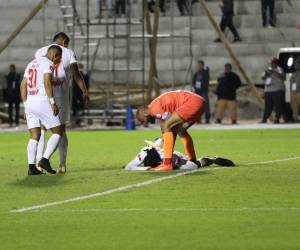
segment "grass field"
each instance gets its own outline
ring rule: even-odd
[[[283,130],[204,131],[191,131],[199,155],[220,155],[234,160],[238,166],[233,168],[216,168],[215,166],[192,173],[169,179],[161,179],[167,176],[186,172],[124,172],[121,167],[131,160],[143,145],[143,139],[152,139],[160,135],[158,131],[114,132],[69,132],[69,144],[68,173],[64,175],[27,176],[26,155],[26,145],[28,138],[27,133],[0,133],[0,250],[19,249],[41,250],[80,249],[207,249],[300,249],[300,131],[295,129]],[[115,192],[63,204],[36,209],[21,213],[9,212],[14,209],[34,206],[102,192],[137,183],[160,178],[160,182]],[[279,159],[286,159],[282,161],[247,165],[251,163],[270,161]],[[52,160],[53,165],[58,162],[56,154]],[[182,151],[180,143],[175,148]]]

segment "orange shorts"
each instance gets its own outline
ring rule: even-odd
[[[205,110],[205,104],[206,106],[204,99],[199,96],[194,95],[196,96],[191,96],[188,100],[188,101],[183,104],[177,109],[175,111],[185,122],[192,123],[198,122],[200,119]]]

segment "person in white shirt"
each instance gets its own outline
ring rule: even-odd
[[[70,118],[70,102],[69,85],[73,76],[76,83],[82,91],[82,97],[86,106],[89,101],[89,97],[87,88],[83,78],[79,70],[75,54],[71,49],[68,49],[70,39],[65,33],[59,32],[54,36],[53,40],[53,44],[60,46],[62,50],[62,58],[60,63],[56,65],[54,72],[52,83],[53,87],[55,101],[56,101],[59,108],[59,117],[63,134],[59,146],[60,163],[58,171],[60,173],[66,173],[66,162],[68,147],[68,139],[66,133],[66,124]],[[42,129],[41,137],[39,142],[37,154],[37,159],[41,158],[44,150],[45,140],[45,131],[46,130]],[[37,59],[45,55],[50,45],[48,45],[36,51],[35,56]]]
[[[279,65],[279,61],[278,58],[273,57],[270,62],[270,66],[262,73],[262,78],[265,82],[264,95],[265,102],[263,116],[261,122],[266,124],[274,109],[275,115],[274,123],[276,124],[280,123],[280,119],[283,113],[285,104],[285,83],[284,85],[285,78],[285,74],[283,70]]]
[[[43,173],[35,167],[37,162],[36,156],[37,148],[41,133],[40,121],[48,129],[52,130],[52,135],[48,141],[46,149],[42,157],[38,162],[38,166],[43,169],[52,174],[57,173],[52,168],[50,164],[49,159],[56,149],[61,137],[62,133],[60,121],[58,117],[59,109],[55,102],[53,93],[52,82],[52,78],[55,67],[61,60],[62,50],[59,46],[53,45],[47,49],[46,56],[35,59],[26,67],[23,79],[21,83],[21,95],[24,105],[27,124],[30,135],[30,139],[27,146],[28,162],[29,167],[28,171],[28,175],[39,175]]]

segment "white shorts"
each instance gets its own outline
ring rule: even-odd
[[[61,125],[60,121],[58,116],[54,116],[51,106],[49,102],[48,97],[35,97],[31,98],[29,97],[25,103],[25,111],[28,129],[36,128],[37,127],[41,127],[40,122],[47,128],[45,129],[50,129]]]
[[[70,121],[70,103],[69,105],[68,100],[61,98],[55,98],[56,103],[59,109],[59,113],[58,116],[61,123],[61,124],[65,124]]]

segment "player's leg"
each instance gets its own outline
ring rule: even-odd
[[[29,128],[30,138],[27,145],[28,167],[29,165],[28,174],[29,175],[39,175],[43,173],[37,169],[36,166],[36,157],[37,147],[40,136],[40,129],[39,127]]]
[[[178,134],[184,147],[185,152],[189,160],[199,165],[199,163],[197,160],[194,145],[192,137],[191,137],[187,131],[187,129],[193,125],[193,123],[184,123],[180,129],[179,128]]]
[[[49,173],[54,174],[56,173],[56,171],[52,169],[49,159],[53,154],[57,148],[58,145],[60,141],[61,135],[61,129],[60,125],[52,128],[51,127],[52,134],[47,143],[47,145],[44,153],[42,158],[39,162],[39,166],[44,169]]]
[[[62,134],[61,131],[61,124],[59,119],[58,116],[54,116],[53,112],[50,105],[48,101],[43,103],[42,104],[43,109],[39,111],[39,119],[41,122],[46,128],[47,129],[51,129],[52,133],[52,135],[49,139],[44,153],[42,158],[39,162],[38,165],[49,173],[54,174],[56,173],[56,171],[52,169],[51,165],[49,160],[52,155],[56,149],[60,140]]]
[[[66,132],[66,125],[64,124],[61,125],[62,134],[61,139],[59,145],[59,151],[60,163],[58,171],[60,173],[66,173],[66,161],[68,149],[68,140]]]
[[[28,170],[28,175],[38,175],[43,173],[37,169],[35,163],[36,165],[36,154],[38,141],[40,137],[40,123],[38,118],[35,113],[34,107],[38,105],[29,101],[27,101],[25,107],[25,111],[27,126],[30,134],[30,138],[27,145],[27,152],[29,169]]]
[[[58,147],[59,151],[59,158],[60,162],[58,170],[59,173],[65,173],[66,171],[66,163],[68,148],[68,140],[66,132],[66,125],[70,118],[70,110],[69,101],[64,99],[58,99],[57,102],[60,109],[59,115],[59,119],[61,123],[61,128],[62,134],[60,142]]]
[[[155,170],[159,171],[164,170],[171,170],[173,169],[172,164],[172,159],[175,142],[176,137],[177,133],[177,127],[181,126],[184,122],[181,117],[180,118],[178,114],[174,112],[166,121],[162,122],[161,123],[161,128],[163,135],[163,139],[164,143],[163,147],[164,151],[164,158],[163,163],[154,169]]]
[[[42,125],[41,126],[41,133],[40,138],[38,142],[37,154],[36,157],[38,163],[41,159],[43,155],[45,147],[45,138],[47,129]]]

